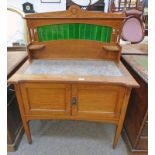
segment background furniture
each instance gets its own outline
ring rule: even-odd
[[[140,16],[143,14],[145,4],[145,0],[133,0],[135,1],[131,0],[111,0],[109,3],[109,12],[124,12],[127,16],[131,15],[135,15]]]
[[[122,52],[120,52],[124,55],[148,55],[148,44],[146,43],[141,43],[139,44],[126,44],[122,45]]]
[[[140,18],[133,15],[129,16],[128,16],[124,22],[122,29],[121,38],[126,41],[131,42],[131,44],[135,43],[139,43],[140,42],[144,39],[145,33],[144,25],[141,19]]]
[[[87,10],[92,11],[103,11],[104,13],[104,6],[105,8],[104,0],[98,0],[95,4],[89,5],[87,8],[86,6]],[[75,5],[75,3],[70,0],[67,0],[66,3],[66,8],[68,9],[71,5]],[[84,6],[78,6],[82,8]],[[76,3],[76,5],[77,5],[77,4]]]
[[[132,90],[126,115],[125,119],[124,124],[123,136],[131,151],[136,152],[142,153],[143,152],[147,152],[148,148],[148,111],[147,113],[148,105],[148,59],[147,55],[123,55],[122,57],[122,61],[132,75],[140,85],[140,88],[136,88]]]
[[[20,115],[19,110],[15,93],[13,85],[8,84],[7,89],[7,151],[15,151],[17,148],[19,144],[22,137],[23,133],[24,132],[22,123]],[[7,78],[10,78],[25,61],[26,61],[27,57],[27,53],[22,51],[23,52],[10,51],[12,52],[7,52]]]
[[[138,0],[134,1],[130,0],[112,0],[110,1],[109,2],[108,10],[109,12],[118,13],[123,13],[127,15],[125,16],[129,16],[133,15],[136,16],[140,18],[144,24],[145,28],[145,34],[147,37],[148,33],[148,14],[147,7],[148,9],[147,0]]]
[[[143,15],[143,20],[145,27],[145,36],[148,36],[148,9],[146,8]]]
[[[15,87],[25,132],[29,143],[32,142],[28,121],[39,119],[56,119],[79,120],[99,121],[113,123],[117,125],[113,146],[115,148],[117,144],[121,131],[126,111],[131,90],[132,87],[138,87],[137,83],[127,71],[120,61],[121,48],[119,44],[121,28],[122,23],[124,19],[124,15],[115,14],[108,14],[81,10],[78,6],[72,6],[67,11],[59,12],[45,13],[26,15],[27,24],[29,33],[30,42],[28,46],[27,45],[29,60],[20,69],[17,73],[9,79],[9,83],[13,83]]]
[[[27,59],[28,57],[26,52],[24,51],[9,51],[11,52],[7,52],[7,78],[9,79],[20,67]]]

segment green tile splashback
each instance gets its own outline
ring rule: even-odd
[[[41,43],[42,41],[57,40],[70,40],[74,39],[83,40],[94,40],[102,42],[110,42],[111,37],[112,27],[103,26],[90,24],[80,24],[76,23],[74,24],[63,24],[49,25],[41,26],[37,28],[38,34],[38,39]]]

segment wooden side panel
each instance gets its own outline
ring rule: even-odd
[[[22,85],[21,83],[21,88],[24,105],[25,110],[26,114],[65,114],[70,114],[70,85],[64,84],[54,84],[36,83],[23,83]]]
[[[95,85],[84,85],[76,84],[78,85],[73,85],[72,90],[73,92],[72,97],[76,96],[77,98],[77,104],[74,104],[72,107],[72,114],[75,115],[86,117],[89,116],[93,117],[97,117],[101,119],[107,117],[115,119],[118,119],[121,111],[121,105],[122,105],[125,93],[125,88],[120,86],[113,86],[103,85],[99,86]]]

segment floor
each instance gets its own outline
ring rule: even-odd
[[[112,147],[115,129],[115,125],[108,124],[102,123],[87,122],[81,121],[31,121],[30,123],[30,127],[32,135],[32,139],[33,141],[31,145],[27,143],[25,135],[24,136],[19,147],[17,151],[12,153],[8,153],[8,155],[128,155],[128,152],[125,144],[121,137],[119,141],[119,142],[115,150]]]

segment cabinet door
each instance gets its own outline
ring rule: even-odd
[[[23,102],[26,114],[53,114],[66,115],[70,114],[70,96],[71,86],[67,84],[60,84],[42,83],[22,83],[21,86],[21,92],[23,100]]]
[[[76,115],[77,117],[89,119],[107,120],[108,118],[115,121],[115,119],[118,120],[121,110],[121,106],[123,102],[126,90],[125,87],[119,86],[99,85],[92,84],[90,85],[75,84],[73,85],[72,86],[72,115]]]

